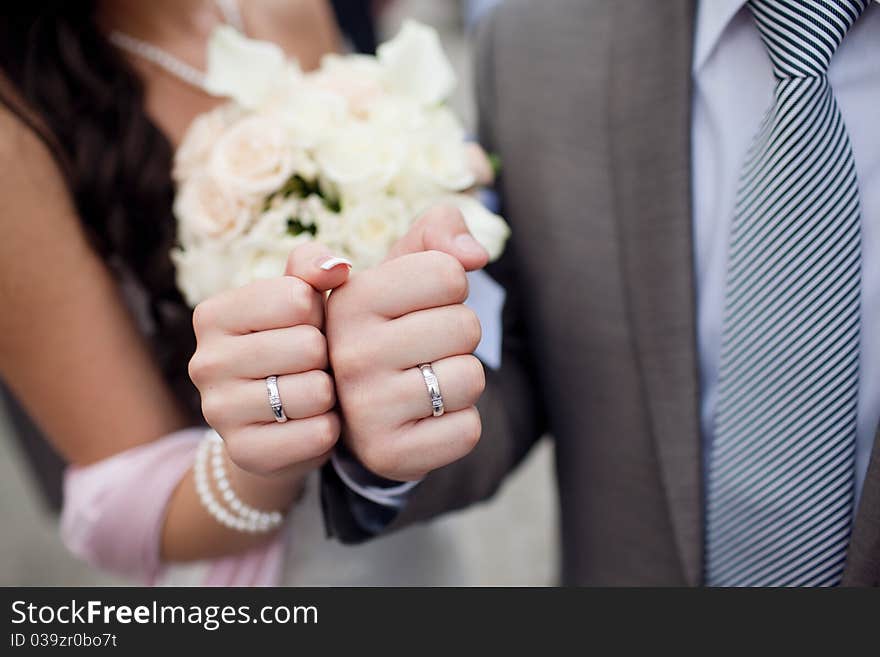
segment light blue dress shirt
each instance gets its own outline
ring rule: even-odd
[[[701,423],[706,459],[712,447],[722,329],[728,240],[740,170],[749,146],[773,97],[773,78],[771,64],[745,0],[701,0],[698,9],[693,65],[694,90],[692,128],[693,221],[697,291],[698,350],[701,375]],[[880,416],[880,4],[872,2],[842,43],[831,62],[828,76],[850,135],[859,183],[862,223],[862,263],[860,387],[857,418],[856,497],[860,494]]]
[[[490,10],[494,9],[503,0],[462,0],[462,4],[465,23],[469,29],[476,26],[482,18],[486,16]]]

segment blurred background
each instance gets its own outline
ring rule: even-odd
[[[473,565],[450,573],[407,573],[404,563],[398,573],[389,573],[382,583],[397,585],[441,582],[450,585],[555,585],[558,568],[557,523],[557,503],[552,475],[552,447],[546,439],[535,449],[522,467],[510,477],[498,496],[489,503],[436,521],[431,533],[432,549],[455,552],[459,563]],[[13,433],[8,417],[0,407],[0,528],[0,584],[33,586],[120,585],[131,583],[95,570],[71,556],[59,541],[56,513],[52,512]],[[394,35],[404,18],[414,18],[437,28],[459,76],[459,85],[453,101],[454,108],[470,127],[475,119],[472,70],[472,27],[499,0],[380,0],[374,3],[376,21],[369,21],[369,2],[358,0],[334,0],[351,49],[368,51],[374,43]],[[322,573],[310,573],[301,579],[308,583],[321,584]],[[382,549],[382,540],[370,549]]]

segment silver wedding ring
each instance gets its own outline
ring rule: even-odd
[[[432,368],[431,364],[421,364],[418,367],[424,379],[429,395],[434,418],[441,416],[445,413],[445,408],[442,395],[440,389],[439,382]]]
[[[272,375],[266,378],[266,384],[268,395],[269,404],[276,422],[281,423],[287,422],[288,418],[284,412],[277,381],[277,375]]]

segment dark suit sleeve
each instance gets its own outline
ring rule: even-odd
[[[543,433],[545,425],[528,345],[526,318],[529,310],[525,304],[523,290],[517,276],[515,228],[514,236],[501,260],[487,269],[488,273],[504,287],[507,293],[503,316],[502,364],[499,370],[486,369],[487,386],[479,405],[483,428],[482,437],[477,447],[466,457],[428,475],[412,492],[402,510],[390,510],[368,502],[346,487],[332,467],[325,467],[322,479],[322,502],[328,534],[346,542],[358,542],[382,532],[391,531],[491,497],[509,472],[520,462]],[[493,131],[495,96],[493,85],[493,36],[495,20],[487,17],[481,30],[477,54],[477,85],[480,115],[480,140],[488,152],[496,151],[499,147]]]

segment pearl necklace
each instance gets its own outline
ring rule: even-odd
[[[119,31],[114,31],[109,34],[109,41],[119,48],[152,63],[174,77],[190,85],[208,93],[205,85],[205,73],[188,64],[165,50],[148,42],[141,40]],[[216,5],[222,14],[224,22],[244,33],[243,21],[236,0],[215,0]]]

